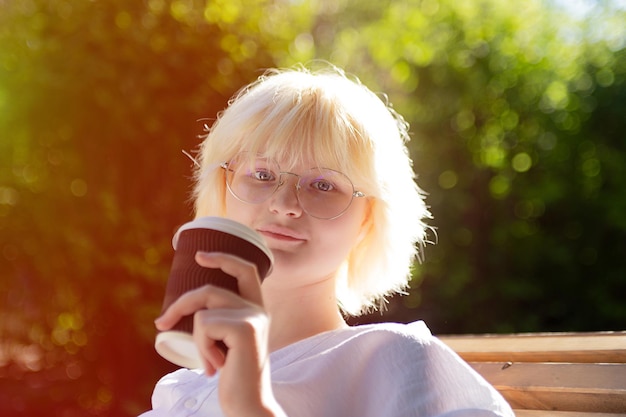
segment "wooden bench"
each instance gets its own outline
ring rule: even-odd
[[[517,417],[607,417],[626,416],[626,332],[602,332],[598,333],[553,333],[529,334],[440,336],[441,340],[452,348],[503,395],[515,411]]]

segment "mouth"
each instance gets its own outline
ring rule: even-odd
[[[295,231],[291,229],[279,226],[267,226],[261,227],[257,230],[260,234],[269,239],[287,242],[302,242],[307,240],[304,235]]]

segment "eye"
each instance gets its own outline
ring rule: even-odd
[[[325,180],[317,180],[313,182],[312,181],[311,185],[313,188],[319,191],[325,192],[329,192],[335,189],[334,185],[330,182]]]
[[[258,180],[263,182],[267,182],[275,180],[275,176],[271,171],[263,169],[257,169],[253,174],[254,178]]]

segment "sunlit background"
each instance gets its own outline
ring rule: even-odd
[[[346,68],[376,91],[383,91],[412,125],[411,148],[419,183],[427,192],[435,229],[422,264],[417,264],[411,289],[406,296],[393,298],[385,315],[373,314],[352,323],[382,320],[406,322],[424,318],[435,333],[624,330],[626,318],[626,9],[625,1],[377,0],[0,0],[0,416],[134,416],[149,408],[150,393],[157,378],[174,368],[153,352],[154,318],[158,315],[172,252],[170,240],[175,229],[193,215],[189,201],[191,162],[184,154],[198,147],[198,135],[239,87],[253,80],[266,68],[324,59]]]

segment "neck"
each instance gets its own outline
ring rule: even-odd
[[[333,330],[347,326],[337,306],[334,284],[334,279],[324,281],[298,288],[291,287],[284,289],[277,288],[268,282],[264,284],[263,292],[265,307],[270,315],[271,321],[269,340],[270,350],[274,351],[288,345],[323,332]],[[269,284],[266,288],[265,284]]]

